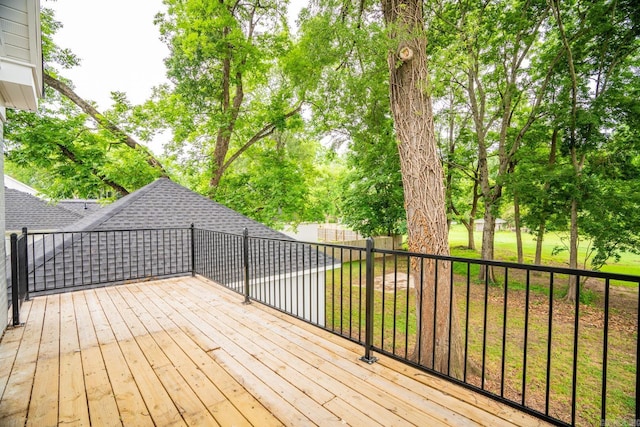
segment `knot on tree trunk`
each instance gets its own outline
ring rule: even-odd
[[[399,59],[403,61],[403,62],[407,62],[413,59],[414,55],[414,53],[412,49],[408,46],[404,46],[399,49],[398,54]]]

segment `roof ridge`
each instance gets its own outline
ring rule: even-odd
[[[218,207],[223,209],[234,215],[240,216],[249,221],[259,226],[262,226],[279,235],[283,238],[289,240],[297,240],[285,234],[280,231],[266,225],[256,220],[221,203],[217,201],[207,197],[189,188],[172,181],[170,179],[169,182],[181,190],[185,190],[194,194],[209,202],[216,204]]]
[[[86,216],[75,223],[65,228],[64,231],[89,231],[110,219],[132,203],[136,201],[157,186],[162,179],[169,179],[167,178],[159,178],[151,183],[127,195],[111,204],[104,207],[96,211],[92,214]]]

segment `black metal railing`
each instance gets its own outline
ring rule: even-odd
[[[376,249],[371,241],[362,246],[310,243],[237,234],[222,233],[193,227],[181,229],[61,233],[28,235],[29,290],[36,293],[99,284],[196,273],[221,284],[244,296],[245,302],[257,301],[323,328],[364,346],[363,361],[374,363],[373,352],[383,354],[493,398],[558,425],[631,424],[640,419],[638,395],[640,388],[638,339],[640,276],[625,275]]]
[[[20,324],[20,308],[23,301],[28,298],[28,280],[27,261],[27,229],[23,227],[22,234],[18,235],[13,232],[10,236],[10,266],[11,282],[9,290],[9,301],[11,301],[12,311],[12,323],[14,327]]]
[[[366,304],[367,310],[359,315],[374,325],[366,345],[382,353],[449,379],[559,425],[593,425],[605,420],[624,422],[639,419],[638,391],[640,387],[638,372],[638,309],[640,277],[627,275],[477,260],[373,249],[370,253],[383,255],[383,260],[371,262],[374,273],[367,277],[367,291],[374,294]],[[568,287],[570,282],[579,284],[573,288]]]
[[[30,233],[25,236],[27,259],[24,266],[28,283],[28,289],[31,294],[57,292],[107,284],[188,274],[192,271],[191,258],[191,234],[189,229],[175,228],[148,229],[39,233]]]
[[[196,238],[196,271],[244,295],[246,300],[255,300],[327,329],[364,346],[363,360],[372,364],[375,351],[440,376],[558,425],[591,425],[603,422],[624,424],[640,418],[638,400],[640,385],[638,370],[638,308],[640,281],[638,276],[430,255],[374,248],[371,242],[365,247],[296,242],[201,231]],[[569,282],[578,284],[569,295]]]
[[[325,308],[326,297],[324,288],[325,272],[333,268],[338,261],[322,251],[322,247],[330,245],[316,245],[284,239],[278,239],[249,236],[247,231],[243,236],[206,230],[196,229],[194,233],[195,261],[195,273],[202,275],[245,296],[245,303],[254,300],[319,326],[326,327]]]

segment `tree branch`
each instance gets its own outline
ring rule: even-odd
[[[220,171],[220,176],[229,167],[232,162],[236,160],[239,156],[254,144],[260,140],[272,134],[276,129],[275,123],[270,123],[265,126],[253,136],[224,163]],[[289,118],[298,113],[299,113],[302,107],[302,102],[291,111],[290,111],[284,115],[285,119]]]
[[[70,100],[79,107],[83,111],[91,117],[101,126],[110,132],[132,149],[141,151],[146,156],[146,160],[149,165],[161,171],[163,176],[168,176],[162,165],[149,151],[146,147],[140,144],[116,125],[110,121],[103,115],[98,112],[96,108],[76,94],[68,85],[45,72],[44,74],[44,82],[49,86]]]
[[[103,182],[103,183],[112,188],[123,196],[130,194],[125,188],[113,181],[105,177],[100,173],[94,167],[90,167],[91,173]],[[61,144],[56,142],[56,144],[60,149],[65,156],[74,163],[84,166],[87,166],[82,160],[78,159],[76,155],[67,147]]]

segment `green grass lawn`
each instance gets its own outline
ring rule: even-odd
[[[554,247],[563,247],[563,241],[557,233],[548,233],[545,237],[542,254],[542,263],[547,265],[568,266],[569,255],[567,250],[554,255]],[[495,233],[495,241],[496,259],[517,262],[516,237],[515,232],[509,231],[500,231]],[[617,263],[613,260],[603,267],[602,271],[640,276],[640,255],[625,253]],[[463,225],[457,224],[451,227],[449,234],[449,243],[452,248],[467,246],[467,232]],[[522,234],[525,263],[532,263],[535,255],[536,241],[533,235],[526,233]],[[475,244],[479,251],[481,245],[482,232],[475,232]],[[585,244],[579,250],[579,261],[583,262],[586,251]],[[460,256],[471,257],[469,252],[459,253],[456,249],[455,254]],[[589,264],[585,267],[590,268]]]

